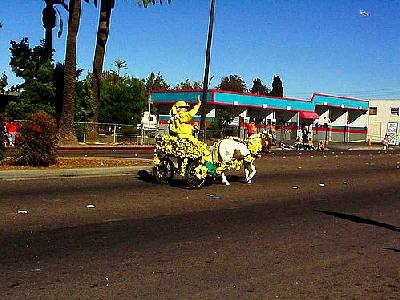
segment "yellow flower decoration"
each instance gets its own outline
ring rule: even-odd
[[[186,168],[188,161],[188,159],[186,158],[184,159],[183,159],[180,170],[182,176],[184,176],[186,172]]]
[[[155,156],[153,159],[153,165],[158,166],[160,164],[160,160],[158,156]]]
[[[247,161],[245,162],[251,163],[255,161],[255,157],[251,155],[247,155],[244,159],[244,161]]]
[[[198,179],[202,179],[206,177],[207,175],[207,167],[203,166],[205,165],[200,165],[195,168],[195,175]]]

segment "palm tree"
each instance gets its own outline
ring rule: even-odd
[[[62,33],[63,25],[63,21],[60,13],[57,8],[53,7],[56,5],[62,5],[68,11],[68,7],[64,0],[45,0],[46,6],[42,12],[42,18],[43,26],[45,29],[45,50],[48,58],[52,58],[53,47],[52,46],[52,31],[56,25],[56,13],[58,14],[59,20],[59,26],[58,37],[60,37]]]
[[[107,41],[108,39],[112,9],[115,7],[115,0],[101,0],[99,20],[98,26],[96,46],[95,51],[93,63],[92,90],[93,104],[93,114],[91,120],[90,120],[92,124],[97,124],[98,118],[98,111],[100,103],[100,84],[104,61]],[[88,139],[91,140],[97,139],[97,129],[96,125],[90,127],[88,134]],[[156,0],[137,0],[137,5],[146,7],[150,4],[156,5]],[[161,5],[163,2],[162,0],[157,0]],[[170,5],[172,0],[167,0]]]
[[[120,77],[120,73],[121,69],[127,69],[127,66],[126,61],[118,59],[114,63],[114,65],[117,69],[117,76]]]
[[[76,73],[76,52],[77,36],[79,29],[81,13],[81,0],[69,0],[69,10],[68,31],[66,45],[66,51],[64,73],[64,85],[62,109],[59,127],[59,144],[75,144],[77,141],[76,135],[74,129],[74,110],[73,112],[74,104],[75,89]],[[97,5],[97,0],[93,0],[96,7]],[[89,2],[89,0],[84,0],[85,2]]]

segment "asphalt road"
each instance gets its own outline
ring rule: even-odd
[[[243,184],[239,173],[229,177],[233,185],[226,187],[216,183],[199,190],[187,190],[182,180],[175,180],[172,186],[154,184],[146,175],[140,178],[134,173],[115,176],[95,176],[26,180],[0,180],[0,299],[400,299],[400,219],[400,157],[398,153],[353,154],[329,153],[317,156],[307,152],[297,156],[271,155],[257,161],[258,172],[252,185]]]

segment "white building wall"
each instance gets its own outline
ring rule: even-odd
[[[385,135],[387,130],[387,126],[389,122],[397,122],[398,126],[397,133],[397,143],[399,142],[400,128],[400,116],[395,114],[391,114],[391,108],[400,108],[400,99],[392,99],[388,100],[369,100],[369,104],[370,110],[368,116],[368,137],[374,142],[381,142]],[[376,107],[376,115],[371,115],[371,113],[374,109]]]

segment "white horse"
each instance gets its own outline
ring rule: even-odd
[[[222,181],[225,185],[230,185],[226,176],[224,166],[228,166],[227,169],[241,167],[243,164],[245,175],[245,182],[250,184],[256,173],[256,169],[254,163],[255,158],[259,157],[259,153],[267,146],[269,142],[267,136],[263,134],[256,134],[243,141],[232,138],[226,138],[219,141],[215,146],[216,147],[213,152],[214,156],[214,161],[217,161],[223,168],[221,173]]]

